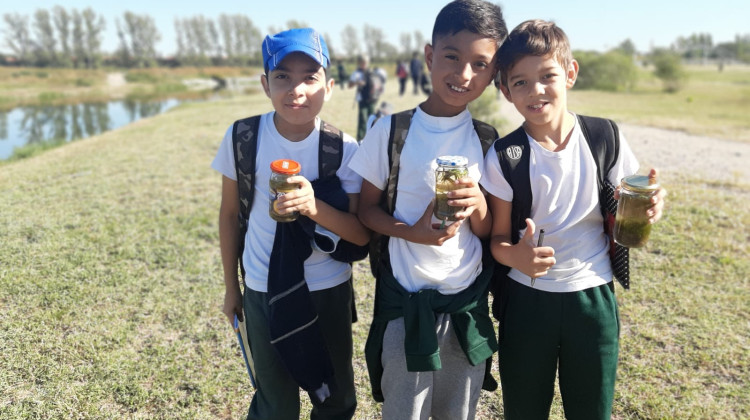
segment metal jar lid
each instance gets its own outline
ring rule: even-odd
[[[453,156],[447,155],[445,156],[441,156],[436,159],[436,163],[440,166],[456,167],[463,166],[468,166],[468,158],[464,156]]]
[[[630,175],[622,179],[621,183],[624,188],[634,192],[643,193],[652,193],[659,188],[658,182],[651,182],[651,180],[648,176],[642,175]]]

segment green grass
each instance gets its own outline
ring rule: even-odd
[[[189,104],[114,131],[0,166],[0,418],[5,419],[233,419],[244,418],[252,394],[232,331],[221,313],[223,290],[217,228],[221,177],[209,167],[225,129],[236,119],[271,109],[263,94],[212,102]],[[746,185],[698,183],[685,174],[679,184],[664,185],[670,191],[664,220],[654,227],[648,246],[633,253],[633,290],[618,289],[622,323],[621,359],[613,419],[741,419],[750,417],[750,264],[747,244],[750,237],[749,189]],[[356,419],[378,419],[379,406],[370,399],[363,350],[372,308],[373,281],[365,264],[357,264],[355,277],[360,321],[355,327],[355,366],[359,403]],[[352,134],[356,128],[356,110],[352,90],[336,90],[322,117]],[[500,392],[483,394],[478,419],[503,419]],[[390,83],[385,99],[401,109],[415,105],[420,97],[395,95],[395,83]],[[563,419],[559,395],[554,402],[551,419]]]
[[[569,96],[570,109],[583,114],[605,116],[621,121],[683,131],[694,134],[750,142],[750,119],[746,113],[750,108],[750,66],[728,66],[720,73],[715,66],[692,66],[687,68],[688,79],[681,90],[675,93],[667,94],[663,92],[661,82],[646,70],[640,70],[637,87],[631,92],[621,92],[617,93],[574,89]]]

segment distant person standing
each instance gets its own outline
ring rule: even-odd
[[[348,78],[345,67],[343,61],[339,59],[337,65],[337,69],[339,81],[342,90],[346,87],[346,82]]]
[[[380,69],[371,69],[369,65],[369,57],[362,55],[358,57],[358,66],[357,71],[353,72],[349,80],[349,87],[357,87],[356,100],[358,104],[358,116],[357,139],[359,142],[363,139],[367,130],[367,121],[370,115],[375,113],[375,108],[384,87],[386,77],[385,72]]]
[[[397,63],[396,72],[399,82],[399,96],[403,96],[405,92],[407,82],[409,73],[406,62],[403,60],[398,60]]]
[[[410,63],[410,71],[414,86],[413,90],[415,95],[419,93],[419,90],[423,72],[423,64],[419,57],[418,52],[414,52],[412,59]]]

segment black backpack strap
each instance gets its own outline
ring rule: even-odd
[[[319,151],[318,160],[319,178],[334,176],[340,167],[343,157],[343,135],[342,131],[325,121],[321,121],[320,128]]]
[[[497,130],[491,125],[479,120],[473,119],[473,123],[474,129],[478,136],[482,145],[483,155],[487,155],[486,154],[493,144],[499,137]]]
[[[513,196],[511,218],[511,224],[512,230],[511,234],[513,243],[517,243],[520,239],[519,234],[520,229],[525,225],[525,219],[531,215],[531,207],[533,199],[529,176],[530,149],[527,135],[522,126],[514,131],[496,142],[494,147],[504,176],[513,190]]]
[[[614,276],[626,290],[630,288],[629,269],[629,249],[614,242],[612,233],[617,207],[617,202],[614,198],[615,187],[608,179],[608,175],[618,159],[620,146],[619,129],[614,121],[607,119],[579,115],[578,117],[581,129],[588,144],[597,166],[597,179],[601,212],[604,219],[605,231],[609,237],[610,243],[610,258]]]
[[[607,180],[608,173],[614,165],[619,155],[619,129],[614,121],[607,119],[579,115],[578,117],[582,132],[587,141],[597,166],[599,188],[601,191],[603,183]]]
[[[232,136],[234,157],[237,179],[240,210],[238,216],[240,235],[238,256],[243,279],[245,274],[245,270],[242,264],[242,256],[244,248],[244,238],[247,230],[249,214],[253,204],[258,135],[260,123],[260,116],[254,116],[234,122]]]

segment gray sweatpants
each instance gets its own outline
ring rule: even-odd
[[[437,314],[436,327],[442,369],[437,371],[419,372],[407,372],[404,348],[405,331],[403,317],[389,322],[384,335],[382,361],[384,369],[381,384],[385,400],[382,409],[382,420],[426,420],[431,417],[435,420],[451,420],[474,419],[485,372],[485,362],[472,367],[460,345],[450,323],[450,314]]]

